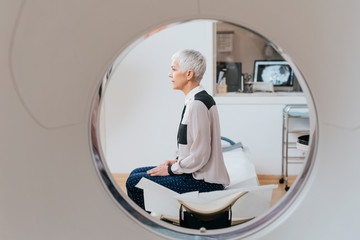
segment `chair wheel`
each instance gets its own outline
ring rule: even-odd
[[[287,186],[285,187],[285,191],[287,191],[291,188],[288,186]]]
[[[281,178],[279,181],[280,184],[283,184],[284,182],[284,178]]]

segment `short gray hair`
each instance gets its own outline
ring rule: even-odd
[[[182,73],[184,73],[189,70],[193,70],[194,72],[194,78],[199,84],[202,79],[206,69],[206,60],[204,56],[199,52],[195,50],[185,49],[187,50],[182,50],[177,52],[172,56],[172,60],[173,60],[177,61],[182,71]]]

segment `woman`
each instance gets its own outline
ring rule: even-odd
[[[172,79],[173,89],[180,90],[185,94],[185,105],[182,114],[177,136],[178,150],[178,157],[173,160],[168,160],[156,167],[147,167],[135,169],[130,175],[126,184],[128,195],[134,202],[144,209],[143,190],[135,187],[142,177],[147,178],[180,194],[192,191],[206,192],[219,190],[223,190],[230,182],[229,176],[224,163],[221,146],[220,126],[217,108],[214,100],[204,89],[200,84],[200,82],[206,69],[206,61],[202,54],[194,50],[185,50],[175,53],[172,57],[171,71],[168,76]]]

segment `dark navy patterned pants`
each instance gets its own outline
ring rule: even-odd
[[[144,203],[143,190],[135,187],[142,177],[144,177],[159,184],[176,192],[180,194],[193,191],[206,192],[214,191],[219,190],[223,190],[224,186],[221,184],[208,183],[202,180],[197,180],[193,178],[191,174],[182,174],[171,176],[149,176],[146,172],[155,167],[145,167],[141,168],[138,168],[132,171],[128,178],[126,183],[127,193],[130,198],[138,205],[145,210]]]

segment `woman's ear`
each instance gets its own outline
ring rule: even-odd
[[[188,70],[186,76],[188,81],[189,80],[190,80],[194,78],[195,77],[194,72],[193,70]]]

